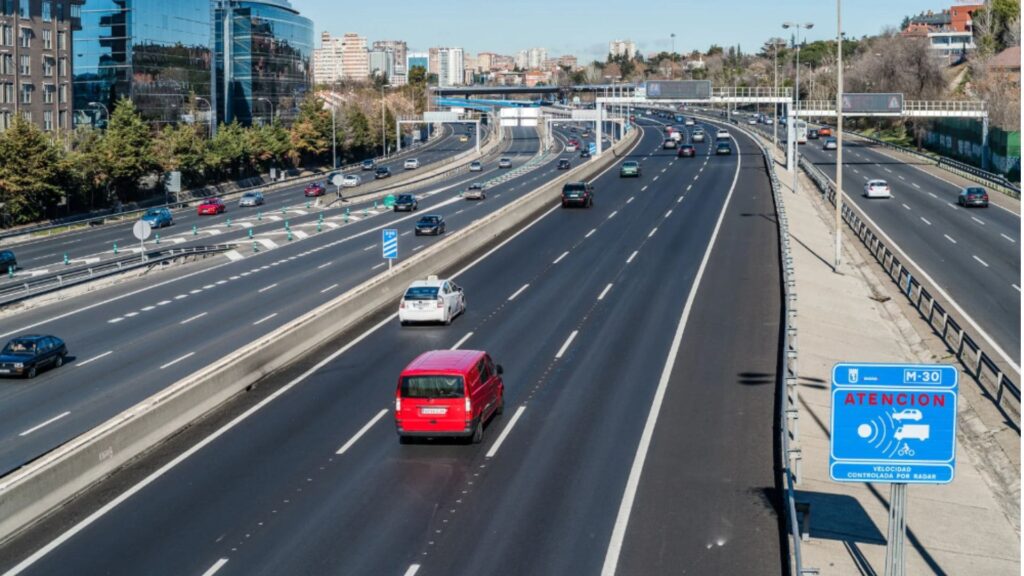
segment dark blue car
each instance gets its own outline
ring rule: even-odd
[[[426,234],[433,235],[440,235],[446,232],[446,225],[443,216],[435,214],[424,216],[417,221],[415,227],[415,235],[422,235]]]
[[[149,223],[152,228],[161,228],[167,226],[171,226],[173,223],[173,217],[171,211],[166,208],[151,208],[145,213],[141,219]]]
[[[67,353],[66,345],[62,340],[54,336],[44,335],[26,335],[12,339],[0,352],[0,376],[23,376],[27,378],[34,378],[41,369],[48,367],[59,367],[64,364]]]

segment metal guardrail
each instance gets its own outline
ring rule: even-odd
[[[236,248],[236,244],[221,244],[210,246],[198,246],[175,248],[112,260],[94,265],[76,267],[57,273],[33,277],[19,283],[0,287],[0,307],[16,303],[48,293],[105,277],[143,267],[158,265],[178,258],[192,256],[204,256],[223,252]]]
[[[919,280],[912,272],[864,221],[848,202],[844,202],[842,217],[847,224],[899,288],[921,316],[954,354],[965,369],[978,383],[1001,411],[1009,409],[1019,420],[1021,389],[966,330]],[[819,169],[801,157],[801,166],[829,202],[835,204],[835,189],[830,179]],[[1015,406],[1003,401],[1007,397],[1016,402]],[[1019,423],[1015,423],[1019,434]]]

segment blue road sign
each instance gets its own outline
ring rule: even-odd
[[[398,259],[398,233],[397,229],[382,229],[382,244],[383,258],[388,259]]]
[[[588,149],[590,154],[592,155],[596,155],[597,151],[597,146],[595,142],[590,142],[588,145]]]
[[[833,368],[830,467],[831,480],[843,482],[916,483],[947,483],[953,480],[955,466],[956,418],[959,373],[955,367],[948,365],[908,365],[840,363]]]

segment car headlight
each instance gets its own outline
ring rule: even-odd
[[[17,369],[20,369],[24,367],[23,363],[19,363],[14,363],[14,367]]]

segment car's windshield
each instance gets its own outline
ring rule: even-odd
[[[400,202],[411,202],[413,199],[412,195],[404,194],[398,197],[397,201]]]
[[[419,286],[417,287],[410,287],[405,294],[404,299],[407,300],[431,300],[436,299],[439,288],[435,286],[434,287],[428,286]]]
[[[636,168],[638,165],[638,163],[634,161],[628,161],[623,164],[624,167],[631,168]]]
[[[463,378],[459,376],[435,375],[437,376],[421,376],[403,377],[401,385],[401,391],[402,397],[411,398],[461,398],[464,394],[464,387]]]
[[[161,210],[157,209],[151,209],[147,211],[145,215],[148,216],[160,216],[161,214]]]
[[[248,198],[254,198],[257,196],[256,193],[252,193],[250,192],[244,194],[243,197]]]
[[[572,183],[564,185],[563,191],[584,191],[586,188],[585,184],[579,183]]]
[[[425,225],[432,225],[436,223],[437,223],[438,219],[437,217],[424,217],[419,220],[418,224]]]
[[[981,188],[967,188],[967,193],[971,195],[983,195],[985,194],[985,190]]]
[[[17,339],[9,342],[3,349],[3,354],[30,355],[35,353],[36,343],[30,340],[21,340]]]

